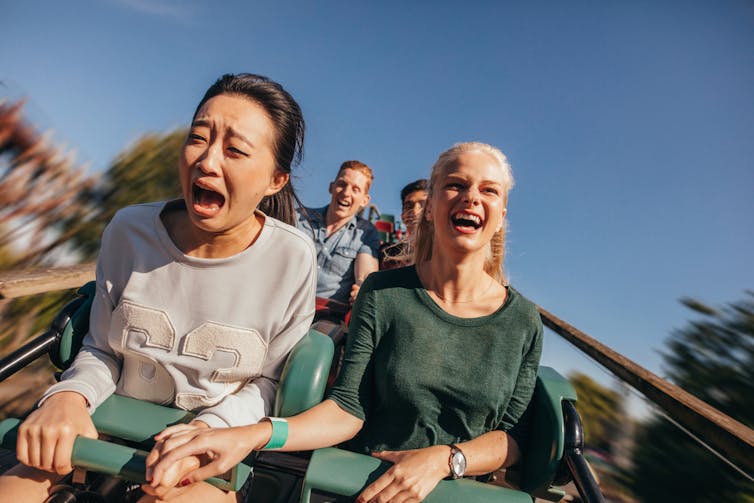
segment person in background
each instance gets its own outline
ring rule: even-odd
[[[317,274],[317,296],[331,299],[345,303],[353,302],[361,284],[367,276],[378,269],[379,234],[372,224],[357,215],[369,204],[370,198],[369,191],[374,177],[370,167],[356,159],[342,163],[334,180],[329,184],[330,204],[320,208],[298,207],[298,228],[313,237],[317,254],[318,269]]]
[[[416,228],[420,220],[428,195],[428,181],[424,179],[419,179],[404,186],[400,193],[402,206],[401,219],[406,228],[406,233],[399,242],[382,246],[380,253],[380,269],[391,269],[411,264],[411,241],[415,234]]]
[[[416,232],[414,265],[370,274],[355,301],[343,366],[327,400],[300,414],[289,418],[270,418],[257,424],[239,428],[184,431],[175,426],[160,434],[147,460],[149,479],[158,486],[166,470],[185,457],[211,453],[212,461],[186,476],[189,482],[219,474],[251,453],[262,448],[289,451],[308,450],[345,443],[347,448],[393,463],[392,467],[362,490],[356,501],[423,501],[442,478],[486,474],[518,462],[526,445],[527,429],[522,417],[533,393],[542,346],[543,326],[535,306],[506,283],[503,264],[508,193],[514,183],[506,156],[490,145],[472,142],[458,144],[440,155],[431,172],[426,206]]]
[[[410,236],[414,235],[421,218],[422,213],[428,196],[428,180],[424,179],[419,179],[406,185],[401,191],[402,212],[401,213],[402,222],[406,227],[407,235]]]

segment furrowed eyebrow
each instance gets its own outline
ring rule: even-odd
[[[254,143],[245,136],[232,127],[228,127],[228,135],[237,138],[247,144],[253,148],[255,147]],[[203,127],[212,128],[212,121],[206,118],[198,117],[192,122],[191,127]]]
[[[228,129],[229,135],[239,139],[240,140],[253,148],[255,148],[255,144],[251,141],[245,136],[230,126]]]
[[[210,127],[210,122],[209,120],[204,118],[198,117],[192,122],[191,127]]]

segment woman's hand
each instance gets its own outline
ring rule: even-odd
[[[142,490],[147,494],[163,499],[169,499],[184,491],[176,486],[184,487],[189,483],[183,483],[187,474],[200,467],[200,458],[196,456],[188,456],[169,466],[165,471],[159,484],[153,486],[149,484],[142,484]],[[146,461],[147,468],[146,477],[147,482],[151,479],[151,465],[159,459],[164,447],[164,440],[172,437],[189,438],[188,435],[180,435],[199,429],[207,429],[208,425],[201,421],[195,420],[188,424],[179,424],[167,428],[155,436],[156,442]]]
[[[174,463],[165,470],[160,483],[156,487],[149,484],[142,484],[141,488],[147,494],[156,497],[161,500],[169,500],[177,496],[186,491],[190,483],[186,478],[186,475],[200,467],[200,458],[196,456],[188,456]]]
[[[265,421],[254,425],[230,428],[211,428],[191,427],[187,425],[170,427],[156,437],[158,443],[147,458],[147,480],[152,488],[163,487],[172,481],[171,473],[181,472],[181,468],[174,468],[173,465],[189,457],[199,457],[209,463],[181,476],[180,484],[185,485],[226,473],[245,458],[253,450],[257,450],[267,443],[271,435],[271,424]]]
[[[45,471],[66,474],[72,471],[71,458],[74,440],[79,435],[90,438],[97,438],[97,432],[88,412],[86,399],[79,393],[67,391],[54,394],[46,399],[42,405],[28,416],[26,420],[19,426],[16,448],[16,454],[19,461],[24,464]]]
[[[362,491],[356,501],[360,503],[375,502],[418,502],[423,500],[449,472],[448,462],[450,454],[450,447],[442,445],[420,449],[404,451],[384,451],[372,453],[375,458],[395,463],[390,469]]]

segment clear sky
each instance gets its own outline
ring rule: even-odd
[[[362,1],[283,2],[275,1],[66,0],[58,1],[4,1],[0,11],[0,92],[11,97],[28,96],[27,116],[42,129],[53,129],[55,141],[78,151],[77,160],[99,171],[141,134],[185,126],[205,89],[223,72],[261,72],[282,83],[301,103],[308,125],[305,159],[297,174],[296,185],[305,203],[319,206],[327,201],[326,186],[343,160],[357,158],[376,169],[373,199],[383,212],[399,213],[398,191],[407,182],[426,176],[437,155],[457,141],[481,140],[497,146],[509,156],[517,183],[510,200],[507,266],[512,284],[534,301],[646,367],[661,374],[659,351],[670,332],[685,325],[690,313],[677,302],[686,295],[717,306],[741,298],[745,289],[754,289],[754,3],[747,0],[522,1],[518,2]],[[546,340],[544,361],[565,373],[576,368],[600,376],[585,360],[551,334]]]

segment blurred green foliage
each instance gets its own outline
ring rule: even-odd
[[[78,215],[62,224],[66,232],[72,237],[70,242],[87,260],[96,256],[102,231],[117,210],[132,204],[163,200],[180,196],[180,185],[177,174],[177,170],[180,153],[186,134],[184,128],[164,134],[153,134],[145,135],[116,158],[100,183],[96,185],[88,202],[90,209],[86,215]]]
[[[744,299],[718,310],[694,300],[686,299],[681,301],[701,317],[682,329],[675,331],[667,342],[663,357],[668,377],[678,385],[714,407],[750,427],[754,426],[754,292],[748,291]],[[663,417],[655,417],[641,427],[636,439],[636,447],[634,451],[633,490],[642,501],[649,503],[674,501],[697,502],[754,502],[754,484],[701,446]]]
[[[99,180],[91,187],[81,191],[78,196],[78,204],[62,218],[54,223],[50,233],[56,236],[45,250],[45,254],[77,254],[79,262],[95,259],[99,248],[100,240],[104,228],[118,209],[133,204],[179,197],[180,191],[177,169],[180,152],[186,133],[184,128],[167,133],[156,133],[145,135],[119,155]],[[7,345],[16,346],[25,339],[46,329],[59,309],[75,295],[75,290],[63,291],[13,299],[0,306],[0,349]],[[0,271],[18,268],[18,254],[5,247],[0,247]],[[31,265],[41,262],[45,257],[38,257]]]
[[[623,398],[618,392],[601,385],[584,373],[574,372],[567,377],[576,390],[578,398],[576,405],[582,420],[586,445],[610,452],[612,440],[616,437],[615,432],[623,426],[624,417],[623,408]]]

